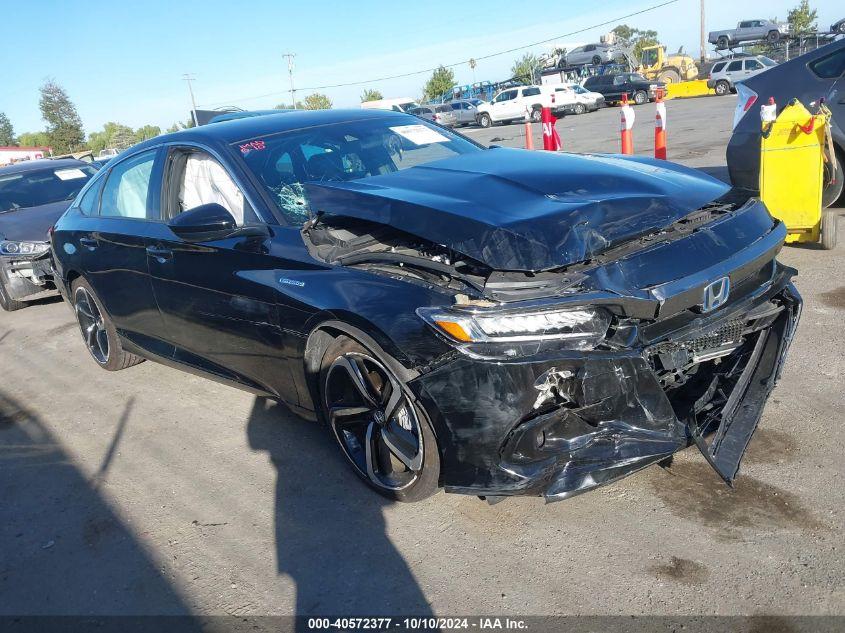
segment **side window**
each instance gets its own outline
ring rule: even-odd
[[[99,214],[99,208],[100,194],[105,178],[101,178],[91,186],[85,193],[80,200],[78,207],[80,209],[81,213],[87,216],[93,216]]]
[[[584,51],[587,52],[592,51],[596,49],[596,46],[594,45],[588,45],[584,47]]]
[[[178,179],[178,212],[183,212],[205,204],[216,203],[227,209],[235,219],[238,226],[259,221],[257,216],[238,187],[221,164],[207,153],[197,151],[184,154],[184,164],[181,175]]]
[[[149,190],[153,167],[158,150],[150,150],[123,161],[114,166],[103,189],[100,211],[100,216],[133,218],[138,219],[155,219],[150,202]]]
[[[532,96],[539,95],[541,92],[539,88],[533,87],[535,88],[527,88],[522,91],[523,96]]]
[[[845,48],[840,50],[812,62],[809,65],[810,70],[818,77],[824,79],[833,79],[842,76],[845,71]]]
[[[745,60],[745,70],[757,70],[762,68],[762,64],[755,60]]]
[[[743,21],[745,22],[740,22],[738,28],[749,28],[751,24],[751,22],[747,21]]]
[[[716,64],[715,64],[712,69],[711,73],[717,73],[721,71],[725,67],[726,63],[727,62],[720,62]]]
[[[613,78],[613,85],[618,86],[622,85],[626,83],[626,78],[624,75],[620,75]]]
[[[742,61],[740,60],[736,60],[738,61],[733,61],[729,64],[727,68],[727,72],[736,72],[741,70],[742,68]]]

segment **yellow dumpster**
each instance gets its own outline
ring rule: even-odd
[[[829,111],[823,107],[814,115],[794,98],[775,118],[774,105],[764,106],[761,112],[763,129],[761,142],[760,187],[761,197],[772,215],[785,223],[788,233],[785,243],[808,242],[821,242],[823,248],[832,249],[836,242],[836,218],[832,213],[822,211],[822,195],[824,184],[824,148],[828,131]]]

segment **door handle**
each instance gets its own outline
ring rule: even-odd
[[[98,240],[91,238],[83,237],[79,239],[79,244],[88,250],[92,251],[96,249],[98,245]]]
[[[164,263],[172,258],[173,252],[169,249],[165,248],[161,246],[147,246],[145,250],[149,256],[153,257],[159,263]]]

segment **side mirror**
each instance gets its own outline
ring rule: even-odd
[[[236,220],[226,208],[217,203],[208,203],[188,210],[178,215],[169,222],[169,226],[176,235],[187,241],[208,241],[227,237],[237,230]]]

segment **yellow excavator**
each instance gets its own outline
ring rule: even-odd
[[[667,55],[665,46],[661,45],[646,46],[642,50],[636,71],[644,75],[647,79],[659,81],[667,84],[698,79],[699,70],[693,58],[682,53],[682,48],[676,55]]]

